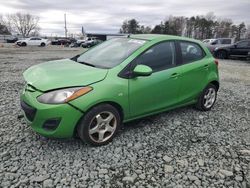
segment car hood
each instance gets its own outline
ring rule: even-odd
[[[108,71],[107,69],[102,69],[89,66],[78,63],[69,59],[60,60],[52,61],[33,66],[27,70],[23,73],[25,81],[30,85],[31,85],[37,89],[42,91],[46,91],[61,88],[80,86],[84,86],[89,85],[93,83],[98,82],[104,79]]]

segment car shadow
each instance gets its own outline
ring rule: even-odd
[[[167,118],[173,116],[178,116],[172,120],[175,121],[175,119],[180,120],[181,116],[181,114],[185,114],[189,111],[197,111],[191,104],[190,106],[182,107],[157,114],[134,120],[131,121],[123,124],[121,128],[114,139],[113,142],[119,141],[119,140],[122,136],[124,134],[128,132],[132,132],[137,131],[141,129],[142,130],[147,127],[156,126],[163,126],[162,123]],[[51,148],[57,149],[61,149],[65,148],[69,152],[73,151],[77,148],[85,149],[96,148],[100,148],[98,147],[94,147],[89,145],[85,143],[78,137],[77,136],[69,139],[51,138],[47,138],[34,133],[36,136],[41,145],[46,145]],[[101,146],[106,148],[107,147],[111,146],[116,143],[111,142],[105,146]],[[156,131],[161,131],[161,129],[156,129]]]

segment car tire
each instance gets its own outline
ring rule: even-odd
[[[21,42],[21,46],[23,46],[23,47],[28,45],[26,44],[28,43],[23,42],[22,44]]]
[[[202,92],[199,97],[196,105],[196,108],[202,111],[207,111],[211,110],[211,109],[214,105],[216,101],[217,97],[217,90],[218,90],[216,86],[212,84],[209,84]]]
[[[44,47],[45,45],[45,43],[41,43],[41,45],[39,46]]]
[[[88,144],[92,145],[93,146],[98,146],[105,145],[112,141],[112,140],[121,126],[121,118],[120,114],[116,108],[109,104],[101,104],[99,105],[94,107],[84,115],[77,127],[77,133],[81,140]]]
[[[225,50],[221,50],[216,53],[216,57],[219,59],[227,59],[228,57],[228,55],[226,51]]]

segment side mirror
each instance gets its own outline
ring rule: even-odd
[[[134,68],[133,72],[135,75],[136,76],[147,76],[151,75],[153,71],[152,70],[149,66],[143,65],[138,65]]]

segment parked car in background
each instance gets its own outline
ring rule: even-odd
[[[81,47],[85,48],[89,48],[94,46],[102,42],[103,42],[103,41],[96,39],[90,39],[92,40],[87,40],[87,41],[81,44]]]
[[[43,47],[49,44],[51,42],[47,39],[45,39],[37,37],[30,37],[32,38],[28,38],[16,41],[16,44],[20,46],[41,46]]]
[[[213,53],[215,48],[218,47],[232,44],[234,43],[234,39],[232,38],[217,38],[215,39],[206,39],[202,41],[208,48],[210,51],[211,52]]]
[[[247,60],[250,60],[250,51],[249,51],[247,56]]]
[[[12,37],[5,40],[7,41],[5,42],[10,43],[14,43],[19,40],[18,39],[17,37]]]
[[[55,39],[57,40],[52,40],[51,43],[51,45],[67,45],[71,44],[71,41],[67,39]]]
[[[76,42],[79,47],[83,45],[82,44],[86,43],[90,43],[98,38],[94,37],[88,37],[84,39],[80,39],[76,41]]]
[[[217,39],[206,39],[202,41],[202,42],[206,44],[210,44]]]
[[[72,38],[59,38],[61,39],[56,39],[51,41],[51,44],[54,45],[66,45],[66,46],[70,45],[70,44],[75,42],[76,40]]]
[[[211,45],[223,45],[232,44],[234,43],[234,39],[232,38],[218,38],[214,39],[206,39],[202,41],[203,43]]]
[[[82,46],[80,45],[86,41],[86,39],[78,39],[76,42],[76,43],[78,46],[78,47]]]
[[[222,59],[224,59],[232,57],[237,57],[248,58],[250,50],[250,40],[243,40],[231,45],[224,46],[220,47],[217,47],[215,48],[213,54],[214,52],[215,57]]]
[[[128,37],[114,38],[106,41],[94,47],[89,50],[70,59],[58,60],[36,65],[30,68],[24,72],[24,77],[26,84],[21,94],[21,105],[27,122],[34,131],[44,136],[58,138],[69,138],[77,134],[83,141],[93,145],[104,145],[111,141],[121,127],[122,123],[176,108],[188,105],[195,105],[198,110],[205,111],[209,111],[215,103],[219,86],[218,63],[214,58],[206,47],[200,41],[182,37],[166,35],[151,35],[143,34],[141,35],[132,35]]]

